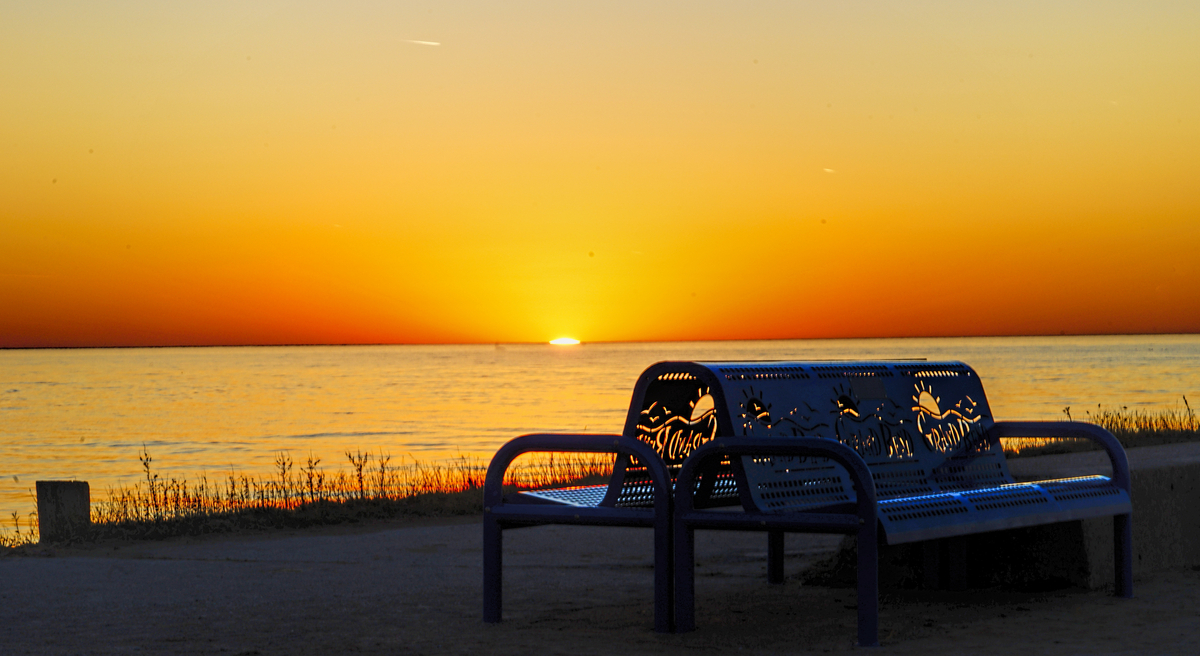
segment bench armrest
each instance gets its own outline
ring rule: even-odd
[[[1002,421],[994,423],[989,432],[991,437],[998,438],[1026,437],[1043,438],[1066,438],[1087,439],[1100,444],[1108,454],[1112,465],[1114,485],[1130,493],[1130,476],[1127,456],[1124,449],[1113,434],[1100,426],[1084,422],[1038,421]]]
[[[764,457],[803,456],[829,458],[846,469],[856,490],[857,515],[865,521],[873,521],[876,516],[877,494],[869,468],[860,455],[850,447],[835,441],[821,438],[798,438],[758,440],[748,440],[744,438],[718,438],[696,449],[685,461],[676,479],[675,505],[677,513],[688,513],[694,510],[693,499],[696,473],[703,463],[711,458],[748,456],[753,457]]]
[[[594,434],[530,434],[514,438],[501,447],[493,457],[488,468],[484,485],[484,503],[485,513],[492,507],[503,504],[502,486],[505,474],[514,459],[525,453],[538,452],[613,453],[634,456],[645,466],[655,485],[655,511],[669,512],[671,501],[671,480],[662,459],[651,446],[634,438],[618,435]]]

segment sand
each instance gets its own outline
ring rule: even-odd
[[[829,652],[856,649],[853,590],[766,583],[764,534],[698,533],[697,632],[665,636],[652,631],[651,534],[649,530],[551,526],[506,532],[505,622],[490,626],[481,622],[481,531],[479,517],[445,520],[219,538],[104,544],[42,550],[42,555],[0,558],[0,652],[7,654],[264,654],[397,653],[604,654],[738,652],[755,654]],[[962,592],[885,591],[882,601],[880,653],[1200,653],[1200,571],[1186,568],[1137,577],[1134,600],[1116,599],[1104,591],[1073,589],[1026,593],[991,590]],[[836,547],[838,536],[787,536],[789,577]]]

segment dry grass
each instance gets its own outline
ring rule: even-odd
[[[134,485],[109,489],[104,499],[92,502],[90,539],[148,539],[277,527],[299,527],[401,517],[469,514],[482,511],[482,488],[486,472],[485,462],[464,456],[442,463],[426,463],[410,458],[393,459],[388,453],[346,452],[347,465],[331,473],[321,466],[321,459],[310,455],[297,467],[288,452],[277,453],[273,475],[253,476],[233,472],[214,480],[203,474],[199,480],[164,478],[153,469],[153,457],[144,448],[139,458],[145,478]],[[513,490],[605,482],[611,474],[613,456],[551,453],[521,457],[507,473],[506,486]],[[0,534],[0,547],[16,547],[37,542],[37,513],[30,514],[23,529],[18,514],[13,513],[14,529]]]
[[[1097,406],[1095,411],[1085,410],[1082,420],[1110,430],[1125,448],[1195,441],[1200,441],[1200,423],[1185,396],[1182,396],[1182,405],[1155,411],[1131,409],[1127,407],[1116,409]],[[1007,438],[1002,440],[1005,451],[1011,457],[1021,457],[1093,450],[1100,448],[1089,440],[1033,438]],[[1069,406],[1062,411],[1066,420],[1074,420]]]
[[[468,514],[481,511],[486,462],[465,455],[442,463],[426,463],[410,458],[394,459],[387,453],[345,452],[346,464],[331,473],[321,466],[321,459],[310,455],[297,467],[287,452],[278,453],[272,475],[251,476],[233,472],[214,480],[202,475],[198,481],[162,477],[153,468],[152,456],[144,449],[139,458],[146,479],[132,486],[111,489],[92,507],[92,539],[118,538],[139,539],[226,532],[275,527],[298,527],[400,517]],[[1184,396],[1182,406],[1156,411],[1102,408],[1085,411],[1083,419],[1111,431],[1126,448],[1200,440],[1200,423]],[[613,461],[612,455],[548,453],[521,457],[509,471],[505,484],[514,490],[604,483],[610,477]],[[1087,440],[1027,438],[1003,439],[1005,450],[1011,458],[1097,449]],[[37,512],[22,517],[14,511],[11,528],[0,532],[0,548],[10,548],[37,543]],[[1065,418],[1072,419],[1069,408],[1064,409]]]
[[[25,516],[25,530],[22,529],[22,517],[17,511],[11,513],[12,527],[11,532],[6,530],[0,531],[0,549],[10,549],[36,543],[38,539],[37,511]]]

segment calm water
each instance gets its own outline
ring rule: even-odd
[[[109,486],[134,483],[142,477],[138,455],[145,444],[163,477],[218,476],[231,469],[252,474],[270,474],[276,453],[287,450],[297,462],[311,453],[332,469],[343,466],[346,450],[362,450],[435,461],[463,453],[486,459],[506,440],[521,433],[543,431],[620,432],[636,375],[659,360],[848,359],[926,358],[960,360],[972,365],[982,376],[995,417],[1002,419],[1058,419],[1069,405],[1076,420],[1098,404],[1158,409],[1200,399],[1200,336],[918,339],[609,344],[556,347],[545,345],[203,348],[0,351],[0,517],[33,511],[33,481],[64,478],[90,481],[95,498]]]

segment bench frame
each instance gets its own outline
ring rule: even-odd
[[[835,441],[818,438],[796,438],[766,442],[719,438],[697,449],[685,462],[677,478],[675,529],[676,630],[681,632],[694,630],[694,532],[698,529],[769,531],[768,559],[769,580],[782,583],[782,540],[784,532],[839,533],[857,535],[861,547],[858,552],[858,629],[860,646],[877,646],[878,605],[877,502],[874,484],[865,461],[852,449]],[[829,458],[841,464],[849,473],[857,493],[855,513],[761,513],[752,507],[743,513],[696,510],[693,501],[697,474],[714,459],[737,458],[746,456],[812,456]]]
[[[828,362],[661,362],[648,367],[637,380],[622,435],[542,434],[520,436],[503,446],[490,462],[484,486],[483,557],[484,622],[501,621],[503,530],[550,524],[645,527],[654,529],[654,628],[660,632],[694,629],[694,530],[701,529],[767,531],[767,578],[771,584],[784,582],[783,553],[785,532],[841,533],[858,536],[858,642],[866,647],[878,643],[878,556],[880,543],[898,544],[1095,517],[1114,516],[1114,567],[1116,596],[1132,597],[1132,557],[1130,481],[1125,451],[1105,429],[1081,422],[994,422],[976,373],[964,363],[912,361]],[[1017,484],[1010,475],[999,439],[1006,437],[1079,438],[1098,442],[1108,453],[1114,475]],[[614,453],[616,457],[609,484],[523,492],[503,496],[504,475],[517,456],[533,452]],[[933,389],[954,395],[944,404]],[[900,404],[910,394],[915,405],[910,410]],[[732,512],[708,509],[733,505]]]
[[[695,629],[694,532],[698,529],[768,531],[768,580],[773,583],[783,582],[783,537],[785,532],[856,534],[857,538],[858,588],[858,640],[860,646],[878,646],[878,554],[880,531],[878,524],[878,499],[869,466],[856,451],[831,439],[801,437],[784,439],[719,438],[697,449],[684,463],[677,479],[675,506],[675,616],[677,632]],[[828,457],[846,469],[856,490],[856,511],[852,513],[791,511],[763,512],[753,505],[749,495],[743,495],[743,513],[696,510],[693,501],[698,473],[715,460],[738,462],[743,457],[795,456]],[[1130,482],[1127,458],[1121,445],[1110,432],[1096,425],[1074,422],[996,422],[988,432],[989,441],[1005,437],[1083,438],[1099,443],[1107,452],[1112,464],[1114,485],[1129,494]],[[1132,512],[1114,515],[1114,556],[1115,596],[1132,598]],[[745,485],[745,472],[735,465],[740,485]]]
[[[654,528],[654,625],[657,632],[671,632],[674,628],[672,517],[671,479],[662,460],[652,447],[634,438],[616,435],[578,434],[533,434],[515,438],[501,447],[489,464],[484,485],[483,554],[483,618],[488,623],[500,622],[502,617],[502,571],[503,533],[505,529],[554,524],[646,527]],[[608,505],[593,507],[532,503],[517,496],[506,502],[502,488],[505,474],[512,462],[520,455],[535,452],[615,453],[619,457],[633,456],[645,467],[654,484],[653,508],[621,508]]]

